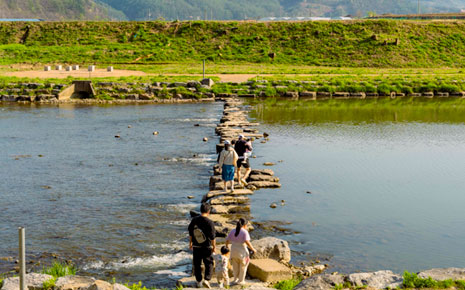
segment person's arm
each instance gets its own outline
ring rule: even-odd
[[[227,238],[225,245],[227,247],[231,244],[229,240]]]
[[[224,161],[224,154],[225,156],[224,151],[225,153],[224,149],[220,154],[219,161],[219,167],[221,171]]]
[[[212,253],[215,253],[216,249],[216,239],[213,239],[212,242]]]
[[[256,252],[255,248],[253,246],[250,241],[251,240],[246,240],[245,242],[248,247],[252,252]]]
[[[234,158],[233,156],[234,162],[233,163],[236,168],[237,166],[237,162],[239,159],[239,158],[238,154],[234,151]]]
[[[189,236],[189,249],[192,250],[193,250],[193,245],[192,238],[193,237]]]

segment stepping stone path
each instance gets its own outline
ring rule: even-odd
[[[250,213],[250,201],[248,196],[253,194],[255,189],[264,188],[280,188],[279,178],[274,176],[274,172],[269,169],[253,169],[248,179],[248,185],[245,189],[236,179],[234,192],[225,192],[218,165],[214,165],[213,174],[210,179],[210,190],[202,199],[203,202],[209,202],[212,206],[212,211],[211,218],[215,221],[220,232],[228,232],[234,227],[238,217],[242,216],[249,217]],[[224,147],[224,140],[237,140],[240,133],[247,138],[252,138],[259,139],[264,137],[263,133],[259,133],[259,129],[253,127],[260,125],[257,123],[249,123],[247,116],[248,112],[240,99],[233,97],[216,99],[224,102],[224,111],[219,123],[215,129],[215,133],[220,137],[220,143],[216,146],[218,154]]]

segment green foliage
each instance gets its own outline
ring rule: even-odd
[[[42,288],[43,286],[43,290],[50,290],[54,288],[55,286],[55,282],[56,284],[57,277],[54,277],[44,282],[43,283]]]
[[[155,290],[158,288],[148,288],[145,286],[143,286],[141,281],[137,282],[139,283],[128,284],[130,283],[126,283],[123,285],[127,287],[131,290]],[[177,287],[176,289],[178,289]],[[181,287],[180,289],[182,289]]]
[[[279,282],[273,285],[273,288],[281,290],[291,290],[299,284],[302,280],[302,278],[294,278],[292,279],[279,281]]]
[[[43,274],[47,274],[52,276],[56,278],[65,276],[70,275],[75,275],[77,270],[73,265],[58,262],[54,262],[52,266],[47,268],[44,268],[42,271]]]
[[[169,64],[174,62],[196,64],[197,72],[201,69],[201,60],[208,59],[217,64],[251,64],[249,70],[254,73],[273,65],[278,73],[280,65],[326,66],[319,71],[339,70],[343,72],[342,67],[462,67],[465,63],[465,22],[427,22],[366,20],[350,22],[225,22],[203,21],[168,22],[164,21],[138,22],[74,22],[0,23],[0,64],[7,65],[18,63],[37,63],[48,64],[52,63],[111,64],[120,63],[129,66],[146,65],[145,70],[158,63],[165,63]],[[25,44],[19,44],[28,26],[30,31]],[[298,67],[288,68],[288,73],[302,73]],[[373,40],[371,35],[380,35],[379,40]],[[267,55],[272,52],[276,54],[273,60]],[[398,37],[400,45],[393,44]],[[189,72],[194,69],[190,66],[186,65]]]
[[[403,275],[404,280],[403,283],[404,288],[421,288],[442,289],[446,289],[454,287],[458,289],[465,289],[465,281],[461,280],[454,280],[450,279],[441,281],[436,281],[430,277],[426,278],[421,278],[415,273],[410,273],[406,270]]]

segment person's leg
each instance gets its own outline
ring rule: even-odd
[[[205,248],[204,251],[203,260],[205,268],[205,273],[204,278],[206,281],[210,281],[212,277],[213,272],[213,268],[214,260],[213,258],[211,249],[207,248]]]
[[[224,285],[228,287],[229,287],[229,275],[227,269],[226,272],[223,272],[223,277],[225,282]]]
[[[201,267],[202,257],[201,248],[193,248],[193,259],[194,273],[197,283],[200,283],[202,280],[202,274]]]
[[[246,170],[243,176],[243,180],[246,181],[251,172],[251,168],[250,166],[249,159],[247,159],[245,163],[244,162],[243,166]]]
[[[223,281],[223,277],[222,272],[218,272],[220,273],[216,273],[217,282],[220,288],[222,287]]]
[[[235,258],[231,258],[230,260],[233,270],[233,281],[236,282],[238,281],[239,273],[239,261]]]
[[[223,181],[224,185],[224,191],[227,192],[227,181],[225,180]]]
[[[237,162],[237,178],[239,185],[241,181],[241,171],[242,161],[240,158]]]
[[[245,259],[241,259],[240,266],[239,275],[239,279],[238,283],[241,284],[245,283],[245,278],[247,271],[248,264]]]

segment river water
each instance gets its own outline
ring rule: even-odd
[[[69,259],[76,263],[82,273],[120,281],[142,282],[147,286],[172,287],[175,279],[187,274],[190,263],[186,234],[189,210],[197,208],[202,195],[208,190],[208,180],[216,158],[214,128],[222,113],[222,103],[203,104],[110,106],[34,105],[0,104],[0,177],[0,257],[16,257],[18,225],[27,228],[27,246],[30,261],[50,261],[55,254],[61,259]],[[289,222],[287,234],[274,233],[290,242],[295,262],[318,259],[331,266],[331,270],[344,272],[386,269],[414,271],[434,267],[465,266],[465,210],[465,180],[462,176],[465,171],[465,113],[459,110],[405,109],[398,107],[373,106],[362,109],[351,105],[341,108],[311,106],[304,102],[255,105],[251,117],[262,123],[260,130],[270,134],[270,141],[264,144],[255,141],[253,166],[264,168],[261,164],[266,161],[277,162],[273,169],[283,185],[281,189],[259,190],[252,197],[252,213],[255,221]],[[14,263],[0,260],[0,273],[15,267]],[[268,208],[271,202],[278,202],[278,209]],[[208,137],[211,141],[203,142],[202,137]],[[41,270],[42,265],[29,265]]]
[[[282,189],[259,191],[254,197],[251,212],[260,212],[259,219],[291,222],[290,227],[300,234],[282,237],[289,241],[295,251],[311,252],[307,259],[318,259],[331,265],[330,271],[350,272],[390,269],[401,274],[404,270],[416,271],[438,267],[465,267],[465,212],[463,208],[465,201],[465,110],[448,106],[439,108],[428,106],[392,106],[369,104],[364,106],[357,102],[343,101],[337,106],[316,105],[312,102],[299,101],[258,104],[251,115],[262,124],[260,130],[269,133],[271,140],[264,144],[255,142],[256,165],[268,161],[277,163],[272,169],[281,180]],[[273,202],[279,203],[284,199],[286,204],[273,210],[267,206]]]
[[[108,106],[36,106],[0,105],[0,177],[0,257],[17,256],[17,226],[26,226],[27,249],[32,261],[58,254],[60,258],[73,260],[82,273],[103,275],[108,279],[114,277],[121,282],[142,280],[146,285],[159,286],[173,285],[170,280],[185,274],[190,262],[186,234],[189,210],[197,209],[202,196],[208,189],[208,182],[212,165],[216,161],[214,128],[222,113],[222,103],[204,104]],[[15,265],[0,261],[3,272]],[[202,142],[204,136],[213,141]],[[196,196],[191,201],[186,197],[190,195]],[[160,135],[152,135],[157,130]]]

